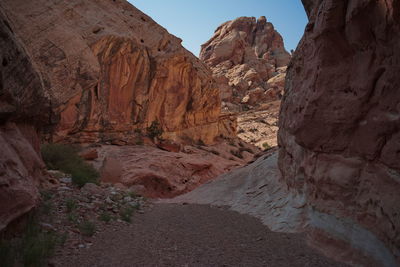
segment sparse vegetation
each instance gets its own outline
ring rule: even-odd
[[[231,150],[231,152],[230,150],[231,154],[238,158],[243,159],[243,157],[239,150]]]
[[[107,223],[111,221],[112,217],[111,216],[108,212],[104,211],[99,215],[99,220],[100,220]]]
[[[71,174],[73,183],[81,187],[87,183],[98,183],[98,179],[99,175],[97,171],[90,165],[83,160],[78,154],[77,149],[71,146],[64,145],[60,144],[47,144],[43,145],[41,150],[43,158],[48,168],[62,171],[62,172]]]
[[[271,148],[271,146],[267,143],[269,142],[264,142],[262,145],[265,151],[266,150],[267,150]]]
[[[200,138],[197,142],[197,145],[200,146],[205,146],[205,144],[203,140],[201,139]]]
[[[236,145],[234,141],[233,140],[229,140],[229,145],[235,147]]]
[[[160,124],[157,120],[156,120],[152,122],[150,126],[146,128],[146,132],[148,137],[154,140],[155,138],[160,139],[163,133],[163,130]]]
[[[137,137],[135,141],[135,144],[138,145],[144,145],[144,142],[142,137]]]
[[[1,266],[34,266],[32,267],[46,266],[48,258],[54,254],[55,248],[58,245],[64,245],[66,237],[65,233],[62,235],[58,235],[53,232],[44,231],[39,225],[36,216],[31,214],[28,219],[26,227],[22,234],[18,237],[12,240],[0,240],[0,260]]]
[[[78,228],[82,235],[89,236],[89,237],[94,235],[95,231],[96,231],[96,227],[94,223],[88,220],[83,220],[78,226]]]
[[[67,199],[66,202],[66,206],[68,214],[69,213],[76,209],[77,207],[77,202],[75,200],[71,199]]]
[[[237,133],[240,134],[245,132],[245,130],[241,128],[242,129],[239,129]]]
[[[258,132],[258,129],[256,128],[252,128],[248,130],[253,133]]]
[[[131,218],[134,212],[135,208],[136,207],[129,206],[125,206],[127,207],[123,207],[120,211],[120,215],[121,219],[125,221],[130,223],[131,222]]]

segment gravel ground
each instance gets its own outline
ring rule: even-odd
[[[90,248],[81,249],[73,255],[62,254],[55,257],[52,262],[57,266],[216,266],[347,266],[342,264],[336,263],[308,247],[305,243],[303,234],[288,234],[271,232],[258,219],[221,208],[212,207],[204,205],[157,204],[143,214],[135,214],[130,225],[113,226],[96,235]]]

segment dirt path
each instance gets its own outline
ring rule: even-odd
[[[302,235],[277,233],[269,231],[258,219],[221,208],[217,208],[203,205],[156,204],[151,210],[147,210],[144,214],[135,214],[131,224],[117,229],[110,228],[96,235],[90,248],[84,248],[74,255],[58,255],[54,260],[55,266],[197,266],[346,266],[333,262],[307,246]]]

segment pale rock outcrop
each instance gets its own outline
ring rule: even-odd
[[[271,23],[267,21],[265,17],[261,17],[257,20],[253,17],[241,17],[225,23],[218,27],[213,36],[209,41],[202,45],[200,58],[211,67],[213,74],[219,85],[224,108],[233,111],[241,111],[240,106],[252,107],[264,102],[280,99],[283,88],[285,68],[290,60],[290,54],[285,50],[282,38]],[[268,82],[272,78],[281,81],[279,87],[276,81]]]
[[[155,120],[159,121],[165,132],[164,137],[176,140],[187,138],[194,140],[200,139],[209,144],[220,134],[220,105],[219,90],[207,66],[181,46],[181,40],[170,34],[150,18],[124,0],[49,1],[43,0],[28,1],[20,0],[3,0],[1,5],[6,12],[16,33],[22,40],[42,74],[47,94],[51,97],[52,107],[56,115],[51,119],[56,128],[48,134],[51,140],[57,142],[77,142],[82,143],[105,142],[124,144],[132,143],[131,135],[136,128],[146,128]]]
[[[39,154],[39,144],[38,127],[44,124],[48,121],[50,114],[49,104],[44,96],[41,81],[24,48],[14,34],[14,28],[10,26],[8,19],[0,8],[0,127],[0,231],[4,229],[10,222],[29,211],[38,204],[39,196],[37,186],[44,175],[44,165]]]
[[[286,89],[281,108],[279,138],[280,151],[279,164],[284,180],[289,189],[306,198],[309,209],[309,226],[317,247],[329,246],[333,256],[357,263],[355,252],[370,258],[370,264],[376,266],[400,266],[400,86],[400,53],[398,47],[400,40],[400,2],[393,0],[342,1],[324,0],[315,1],[303,0],[309,19],[304,36],[293,57],[287,73]]]

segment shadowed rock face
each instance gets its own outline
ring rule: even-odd
[[[279,99],[284,84],[285,74],[285,69],[290,59],[290,55],[285,50],[282,38],[271,23],[267,21],[265,17],[261,17],[257,20],[253,17],[241,17],[234,20],[226,22],[217,28],[213,36],[207,43],[203,44],[199,58],[210,66],[221,90],[221,97],[223,101],[227,103],[228,110],[232,103],[253,106],[269,100],[275,100]],[[274,77],[274,80],[268,80]]]
[[[152,121],[158,120],[164,129],[165,137],[175,139],[185,137],[210,143],[220,132],[219,116],[220,112],[219,91],[207,67],[181,46],[181,40],[173,36],[147,16],[125,1],[98,0],[78,1],[44,1],[5,0],[2,4],[14,27],[38,66],[46,85],[46,92],[51,96],[52,106],[57,116],[53,122],[56,126],[51,135],[53,141],[76,142],[92,142],[105,141],[120,143],[131,143],[130,134],[137,128],[144,128],[150,125]]]
[[[290,189],[306,196],[310,211],[310,227],[314,229],[314,238],[324,245],[331,244],[348,243],[363,254],[386,266],[393,266],[400,263],[400,90],[400,53],[398,47],[400,40],[400,2],[394,0],[382,1],[335,1],[331,0],[317,1],[304,1],[309,19],[304,36],[293,57],[287,73],[286,89],[281,108],[279,139],[280,149],[279,164],[284,180]],[[336,256],[352,260],[352,254],[342,252]]]
[[[23,47],[16,38],[10,25],[0,9],[0,128],[0,230],[6,227],[9,222],[30,210],[38,203],[39,195],[36,186],[39,182],[44,165],[38,153],[39,149],[39,139],[36,127],[46,123],[50,114],[48,105],[43,95],[42,84]]]

